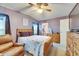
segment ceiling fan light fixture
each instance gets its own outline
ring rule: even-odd
[[[42,13],[43,11],[44,10],[40,8],[36,11],[39,13]]]
[[[47,9],[47,6],[41,5],[40,7],[43,9]]]

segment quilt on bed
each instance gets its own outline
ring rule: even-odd
[[[34,35],[33,36],[25,37],[20,37],[18,38],[19,42],[20,43],[24,43],[25,45],[25,50],[34,55],[35,56],[43,56],[44,52],[43,49],[44,51],[44,43],[48,41],[50,38],[51,37],[46,36]]]

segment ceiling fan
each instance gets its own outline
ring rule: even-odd
[[[37,3],[35,4],[31,3],[27,3],[31,6],[30,7],[34,6],[38,8],[39,9],[45,10],[49,12],[53,11],[49,8],[49,4],[47,3]]]

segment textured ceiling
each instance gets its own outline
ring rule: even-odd
[[[77,4],[77,5],[73,11],[72,11],[71,15],[79,15],[79,4]]]
[[[38,13],[36,9],[34,7],[28,8],[29,4],[25,3],[8,3],[10,4],[6,3],[2,4],[0,2],[0,6],[2,6],[13,10],[18,11],[24,14],[29,15],[33,17],[37,20],[46,20],[58,17],[67,16],[68,16],[70,12],[73,8],[75,6],[74,2],[73,4],[71,3],[49,3],[49,9],[50,7],[52,11],[51,12],[45,11],[42,13]]]

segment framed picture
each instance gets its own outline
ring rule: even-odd
[[[24,18],[23,19],[23,26],[28,26],[28,19]]]

